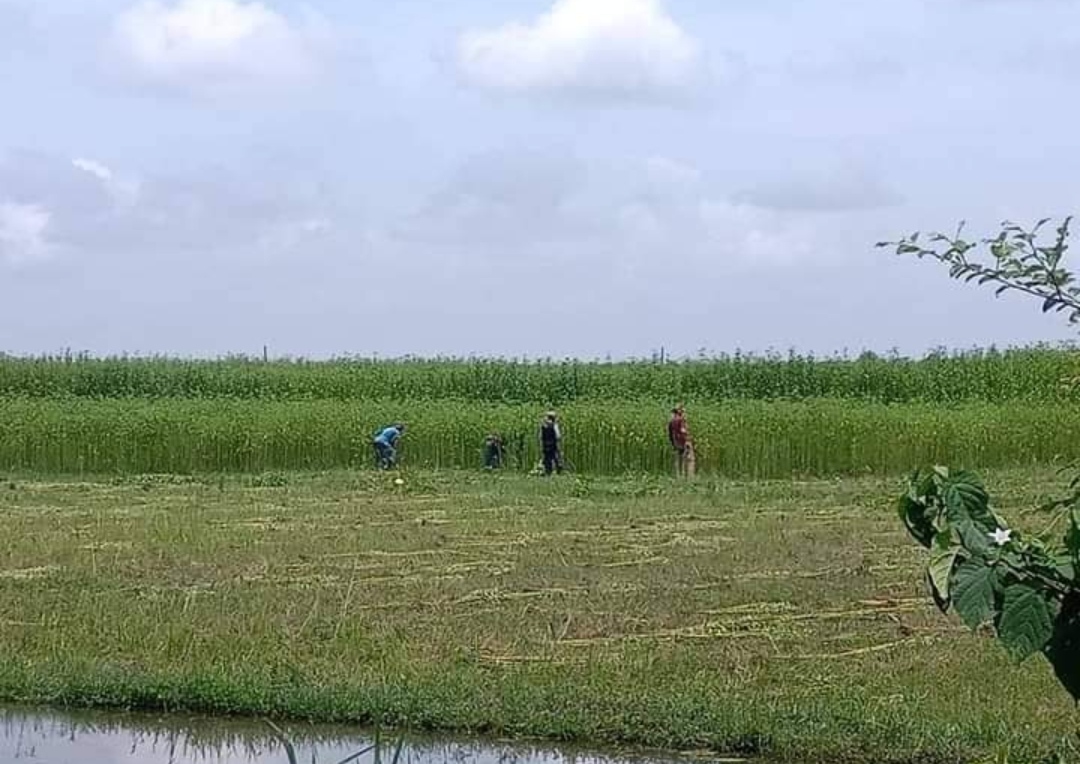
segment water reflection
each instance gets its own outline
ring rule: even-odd
[[[172,716],[40,711],[17,709],[0,709],[0,762],[26,762],[30,764],[251,764],[287,764],[286,749],[267,726],[251,722],[176,715]],[[399,764],[621,764],[625,762],[663,764],[661,759],[605,757],[534,747],[417,738],[405,740]],[[345,728],[298,725],[282,725],[302,764],[334,764],[376,743],[371,736]],[[381,743],[381,761],[390,762],[397,740]],[[375,750],[357,759],[358,764],[378,761]]]

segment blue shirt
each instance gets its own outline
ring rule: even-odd
[[[391,447],[395,445],[401,433],[396,427],[387,427],[376,436],[375,441],[376,443],[380,443]]]

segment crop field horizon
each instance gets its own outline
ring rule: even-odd
[[[76,473],[193,473],[362,468],[372,465],[371,437],[392,420],[411,425],[403,445],[403,463],[414,470],[479,468],[485,435],[497,430],[507,442],[510,470],[526,472],[537,464],[536,426],[543,411],[555,405],[562,415],[566,455],[577,472],[601,475],[669,472],[671,459],[664,427],[673,404],[686,402],[701,472],[731,477],[764,478],[897,473],[934,460],[978,468],[1056,464],[1080,458],[1080,384],[1080,363],[1071,348],[1033,348],[936,354],[917,361],[865,355],[850,360],[789,356],[742,356],[675,363],[530,363],[476,360],[302,361],[52,358],[0,358],[0,470]]]
[[[971,762],[1009,753],[1011,762],[1041,762],[1076,730],[1075,708],[1042,661],[1015,667],[994,640],[936,612],[922,578],[923,551],[908,540],[892,509],[901,481],[876,478],[799,481],[704,480],[691,484],[652,478],[540,481],[519,476],[411,472],[404,487],[377,473],[287,474],[270,486],[257,477],[202,480],[172,476],[89,479],[13,477],[0,490],[5,527],[0,551],[0,701],[270,716],[299,720],[387,724],[417,729],[758,755],[780,762]],[[1057,478],[1041,470],[987,474],[999,507],[1013,515],[1042,501]]]
[[[550,406],[582,401],[663,401],[668,406],[683,399],[703,404],[739,400],[797,400],[827,398],[885,403],[1040,402],[1080,402],[1080,387],[1065,382],[1080,377],[1080,356],[1074,346],[1063,344],[1003,349],[939,350],[917,359],[866,352],[855,357],[788,354],[735,354],[716,357],[660,362],[653,360],[600,361],[426,358],[380,359],[346,358],[322,361],[291,359],[265,361],[255,358],[187,359],[163,357],[97,357],[76,354],[34,357],[0,356],[0,398],[153,398],[376,401],[428,402],[437,400]]]

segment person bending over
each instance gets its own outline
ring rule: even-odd
[[[398,423],[385,428],[376,435],[373,442],[376,458],[377,468],[387,470],[396,466],[400,439],[406,429],[406,424]]]

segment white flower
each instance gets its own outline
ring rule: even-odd
[[[1012,531],[1005,529],[997,529],[991,534],[989,534],[992,541],[999,547],[1004,546],[1012,540]]]

